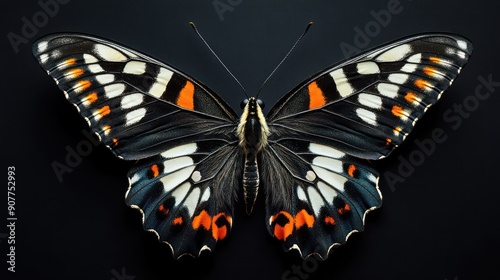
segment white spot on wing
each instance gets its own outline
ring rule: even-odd
[[[173,74],[173,72],[169,70],[164,68],[160,68],[160,70],[156,78],[156,81],[149,90],[149,93],[154,96],[158,98],[163,94],[166,89],[167,85],[171,78]]]
[[[391,49],[379,55],[376,59],[376,61],[387,62],[399,61],[400,60],[404,58],[407,54],[411,52],[411,46],[408,44],[404,44]]]
[[[206,187],[204,192],[203,195],[200,200],[200,203],[206,201],[210,198],[210,188]]]
[[[297,186],[297,195],[298,199],[303,200],[301,201],[306,201],[307,203],[307,197],[303,190],[303,188],[299,186]]]
[[[422,54],[420,53],[413,55],[408,58],[407,61],[413,63],[421,63],[422,58]]]
[[[40,55],[40,59],[41,63],[45,63],[49,58],[49,55],[45,53],[45,54]]]
[[[167,174],[183,168],[189,166],[193,165],[193,161],[190,157],[184,156],[182,157],[174,158],[167,160],[163,161],[164,171],[163,169],[164,174]]]
[[[47,41],[43,41],[39,43],[37,47],[38,51],[38,52],[42,52],[46,50],[48,46],[48,42]]]
[[[309,149],[311,152],[316,154],[334,158],[340,158],[344,156],[345,154],[336,149],[323,145],[314,143],[310,143],[309,145]]]
[[[382,99],[378,96],[370,94],[362,93],[358,95],[358,100],[362,105],[367,106],[371,108],[380,109],[382,106]]]
[[[457,40],[457,45],[463,50],[467,50],[468,46],[467,42],[462,40]]]
[[[383,83],[381,83],[377,85],[377,89],[380,94],[390,98],[394,98],[398,95],[399,87],[393,84]]]
[[[377,125],[376,115],[375,113],[362,108],[357,108],[356,111],[357,115],[364,121],[369,124],[374,125],[374,126]]]
[[[315,171],[319,178],[323,181],[334,187],[335,189],[343,192],[344,190],[344,185],[347,180],[346,178],[340,175],[318,166],[312,166],[314,171]]]
[[[114,81],[115,79],[114,75],[112,74],[102,74],[104,75],[99,75],[95,76],[96,80],[101,84],[108,84]]]
[[[354,92],[354,90],[348,81],[347,78],[344,73],[343,69],[342,68],[331,72],[330,74],[333,79],[334,79],[336,86],[337,89],[342,97],[345,97]]]
[[[197,144],[195,143],[191,143],[187,144],[181,145],[170,149],[160,154],[165,158],[167,158],[183,156],[196,152],[197,148]]]
[[[310,171],[307,171],[306,175],[306,179],[310,181],[314,181],[316,179],[316,175],[313,171],[309,170]]]
[[[111,98],[109,99],[116,97],[120,95],[124,92],[125,88],[125,85],[120,83],[118,84],[112,84],[104,87],[104,90],[107,98]]]
[[[89,54],[84,54],[83,56],[85,64],[90,64],[99,62],[97,61],[99,60],[95,57]]]
[[[193,188],[189,195],[184,201],[183,205],[187,208],[190,217],[193,216],[194,212],[195,211],[198,204],[199,199],[201,194],[200,190],[197,186],[196,188]]]
[[[99,73],[104,71],[104,70],[100,65],[96,64],[90,64],[92,65],[88,65],[88,68],[91,73]]]
[[[164,190],[165,192],[169,192],[180,184],[187,180],[191,174],[195,167],[194,166],[190,166],[179,170],[161,178],[160,180],[163,184]],[[189,188],[191,184],[189,183],[184,183],[184,185],[188,184],[188,188]]]
[[[363,62],[359,63],[356,65],[357,69],[357,72],[360,74],[366,75],[367,74],[373,74],[380,73],[380,70],[378,66],[375,62],[367,61],[368,62]]]
[[[403,84],[408,80],[408,76],[407,74],[395,73],[394,74],[390,74],[388,77],[388,80],[394,83],[399,84]]]
[[[311,206],[317,217],[318,216],[319,216],[321,208],[325,203],[324,200],[314,187],[308,187],[307,190],[309,197]]]
[[[127,60],[127,57],[123,54],[117,50],[105,45],[101,44],[96,44],[94,48],[94,50],[98,56],[102,58],[103,60],[115,62],[122,62]]]
[[[139,93],[134,93],[136,94],[131,94],[124,97],[123,98],[121,102],[121,108],[124,109],[128,109],[137,106],[143,102],[143,94]]]
[[[415,72],[417,68],[417,64],[409,63],[405,64],[401,69],[401,71],[409,73],[411,73]]]
[[[128,126],[138,122],[144,117],[146,113],[146,109],[144,108],[140,108],[126,114],[126,126]]]
[[[192,175],[191,174],[191,178],[194,182],[198,182],[200,181],[202,177],[200,172],[198,171],[194,171]]]
[[[141,75],[145,73],[146,69],[146,64],[145,62],[133,61],[129,61],[125,66],[123,70],[124,73],[136,75]]]
[[[337,173],[342,173],[343,171],[342,162],[339,160],[334,159],[327,157],[318,156],[313,159],[312,164],[316,166],[322,167]]]

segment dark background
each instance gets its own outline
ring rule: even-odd
[[[1,69],[2,73],[1,114],[2,121],[1,158],[5,187],[0,192],[0,279],[9,279],[291,279],[497,279],[499,272],[500,232],[497,203],[500,192],[498,180],[499,86],[489,88],[490,96],[480,101],[474,94],[481,78],[500,81],[497,1],[388,1],[305,1],[232,0],[200,1],[103,1],[62,0],[44,20],[42,6],[36,1],[12,1],[2,4]],[[142,230],[139,213],[125,206],[124,197],[128,184],[126,174],[131,164],[117,159],[104,147],[94,145],[91,152],[59,182],[51,166],[55,161],[64,164],[69,149],[75,149],[85,138],[87,126],[31,55],[31,45],[35,39],[52,32],[67,31],[84,32],[116,40],[168,63],[198,79],[217,92],[239,112],[239,103],[244,96],[236,83],[209,52],[189,26],[188,21],[194,21],[208,42],[251,94],[255,92],[302,32],[309,21],[315,22],[307,35],[267,84],[260,95],[269,108],[284,94],[311,75],[345,58],[339,45],[348,44],[362,51],[407,35],[431,31],[455,32],[469,38],[474,43],[474,53],[469,63],[438,104],[432,107],[400,148],[389,158],[375,164],[381,170],[380,187],[384,197],[384,207],[368,215],[365,232],[353,235],[345,245],[335,250],[326,262],[311,260],[304,262],[293,253],[285,253],[265,229],[263,204],[260,199],[252,216],[245,216],[242,207],[237,209],[231,237],[218,245],[215,252],[196,260],[188,259],[173,261],[168,248],[159,244],[153,235]],[[8,166],[16,167],[16,273],[7,272],[7,171]],[[424,156],[418,143],[429,142],[437,128],[445,134],[446,141],[435,144],[435,150]],[[388,9],[388,2],[399,7],[387,22],[377,23],[375,14]],[[356,41],[357,31],[368,26],[373,26],[363,45]],[[35,30],[22,32],[27,21],[39,23]],[[15,48],[9,40],[15,34],[23,40]],[[463,115],[450,111],[460,106],[466,109]],[[411,162],[413,169],[400,169],[405,161]],[[389,175],[398,175],[398,182],[386,180]],[[484,86],[481,93],[489,93]]]

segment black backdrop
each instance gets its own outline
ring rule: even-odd
[[[4,171],[4,187],[0,192],[0,273],[11,279],[343,279],[476,279],[497,277],[500,246],[497,203],[500,193],[497,170],[499,119],[498,114],[500,79],[499,62],[498,13],[494,1],[413,1],[409,0],[287,1],[212,0],[208,1],[121,1],[41,0],[3,4],[1,33],[2,77],[1,109],[2,123],[1,167]],[[39,36],[60,31],[84,32],[113,39],[165,61],[198,79],[217,92],[237,111],[244,94],[191,30],[188,21],[194,21],[212,47],[250,93],[255,92],[311,20],[315,22],[308,34],[267,84],[260,95],[270,108],[279,97],[309,76],[352,54],[407,35],[431,31],[455,32],[470,38],[475,47],[472,59],[438,104],[431,108],[402,146],[389,158],[375,164],[381,171],[380,187],[384,197],[384,207],[368,215],[365,232],[353,235],[345,245],[335,250],[327,261],[303,261],[294,254],[285,253],[265,230],[263,204],[260,199],[252,216],[244,215],[243,208],[237,209],[233,230],[229,238],[218,246],[215,252],[196,260],[188,259],[173,261],[168,248],[159,244],[153,235],[142,230],[139,213],[124,206],[124,195],[128,185],[126,174],[131,164],[117,159],[104,147],[96,146],[59,181],[52,167],[54,162],[65,164],[68,149],[76,149],[86,138],[87,126],[31,55],[31,45]],[[7,230],[7,168],[15,165],[16,173],[15,231]],[[15,237],[15,273],[7,271],[10,248],[8,241]],[[439,143],[431,142],[435,133],[442,133]]]

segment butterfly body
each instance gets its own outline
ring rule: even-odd
[[[142,213],[144,229],[154,232],[160,240],[170,247],[175,257],[186,255],[195,256],[214,249],[217,243],[229,237],[238,195],[243,190],[246,213],[251,212],[259,191],[265,196],[267,229],[271,235],[282,243],[284,250],[297,250],[304,258],[313,254],[327,259],[331,249],[344,243],[352,234],[364,230],[366,214],[382,205],[382,195],[378,187],[379,172],[368,161],[386,157],[403,142],[416,123],[452,83],[468,60],[473,47],[467,39],[455,34],[423,34],[401,39],[366,52],[344,62],[333,65],[306,80],[281,98],[264,117],[259,99],[251,98],[245,103],[240,117],[215,93],[200,82],[169,65],[118,43],[93,36],[78,34],[54,34],[42,38],[33,45],[33,52],[42,68],[48,72],[98,137],[118,158],[136,162],[128,174],[130,184],[125,201],[128,206],[136,208]]]
[[[237,131],[240,140],[239,145],[243,150],[245,157],[242,182],[243,188],[243,193],[247,214],[250,214],[257,198],[260,180],[258,162],[258,157],[261,150],[266,147],[269,130],[261,108],[256,98],[252,97],[244,101],[246,101]]]

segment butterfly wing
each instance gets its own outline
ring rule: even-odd
[[[126,196],[127,205],[141,209],[144,216],[144,228],[157,233],[160,240],[168,243],[177,257],[183,254],[197,255],[204,249],[212,249],[217,241],[223,239],[229,232],[232,221],[232,205],[235,195],[236,180],[240,177],[240,164],[224,164],[228,162],[237,162],[240,157],[235,130],[237,117],[230,107],[214,93],[192,78],[164,63],[114,42],[82,34],[55,34],[42,38],[34,44],[33,52],[40,64],[56,82],[67,98],[75,107],[101,141],[118,157],[127,160],[139,160],[129,173],[130,188]]]
[[[329,68],[314,76],[282,98],[268,113],[269,145],[262,157],[264,179],[267,186],[268,228],[271,234],[284,242],[285,249],[298,249],[303,257],[316,253],[326,258],[331,248],[345,242],[351,233],[363,230],[366,212],[381,206],[382,198],[377,186],[378,174],[365,159],[373,160],[387,157],[405,138],[429,107],[437,102],[443,92],[449,87],[471,55],[472,45],[468,40],[457,35],[445,34],[426,34],[403,39],[364,53],[343,63]]]

